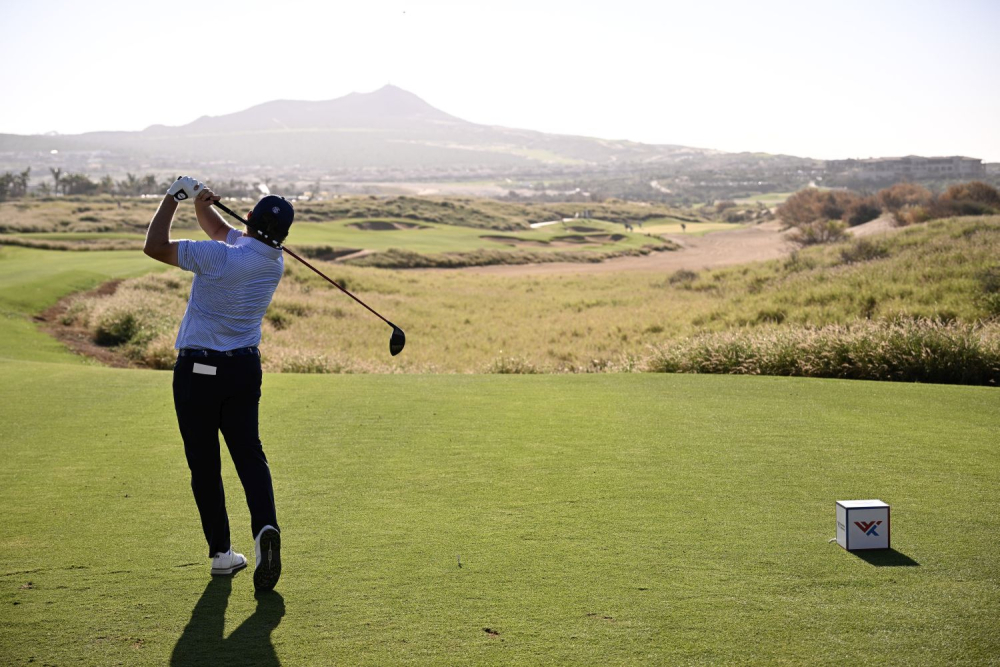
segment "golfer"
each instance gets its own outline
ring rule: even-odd
[[[258,347],[262,320],[284,271],[281,244],[293,221],[294,209],[283,197],[264,196],[246,217],[253,228],[240,231],[228,225],[212,205],[219,197],[197,180],[187,176],[179,178],[170,188],[151,221],[143,250],[151,258],[195,273],[190,294],[175,346],[179,350],[173,377],[174,404],[191,477],[191,483],[212,562],[211,575],[230,575],[248,565],[245,557],[232,549],[222,478],[218,433],[221,429],[245,492],[255,544],[255,589],[272,590],[280,577],[280,539],[270,470],[258,434],[258,412],[262,374]],[[170,240],[170,227],[179,201],[193,199],[198,223],[211,241]]]

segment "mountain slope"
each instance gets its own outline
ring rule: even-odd
[[[506,172],[526,171],[549,167],[584,166],[616,167],[631,164],[672,162],[715,152],[669,145],[657,145],[552,134],[471,123],[436,109],[411,92],[389,85],[370,93],[353,93],[340,98],[320,102],[283,100],[267,102],[236,113],[213,117],[205,116],[179,127],[155,125],[140,132],[100,132],[61,136],[0,135],[0,153],[47,153],[51,150],[109,152],[100,162],[144,161],[151,166],[181,162],[295,167],[320,170],[395,169],[440,172],[448,170]]]
[[[215,117],[204,116],[184,126],[174,127],[156,125],[144,130],[143,134],[225,133],[255,131],[366,128],[417,129],[424,125],[469,125],[469,123],[436,109],[414,94],[394,86],[388,85],[369,94],[352,93],[343,97],[320,102],[281,100],[267,102],[242,111]]]

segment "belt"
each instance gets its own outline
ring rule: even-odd
[[[223,351],[204,349],[183,348],[178,351],[178,357],[222,357],[245,356],[260,356],[259,350],[256,346],[252,346]]]

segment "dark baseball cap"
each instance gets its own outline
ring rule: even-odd
[[[293,222],[294,216],[294,210],[291,204],[283,197],[272,195],[267,195],[260,199],[254,207],[249,220],[251,226],[262,234],[269,243],[280,243],[285,239]]]

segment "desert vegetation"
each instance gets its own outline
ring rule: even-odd
[[[975,181],[951,185],[938,196],[923,186],[911,183],[898,183],[869,196],[846,190],[834,190],[811,188],[798,191],[787,199],[777,210],[778,217],[785,225],[796,229],[795,241],[803,246],[844,240],[847,228],[868,222],[886,214],[898,225],[914,224],[947,217],[1000,213],[1000,192],[990,184]]]

